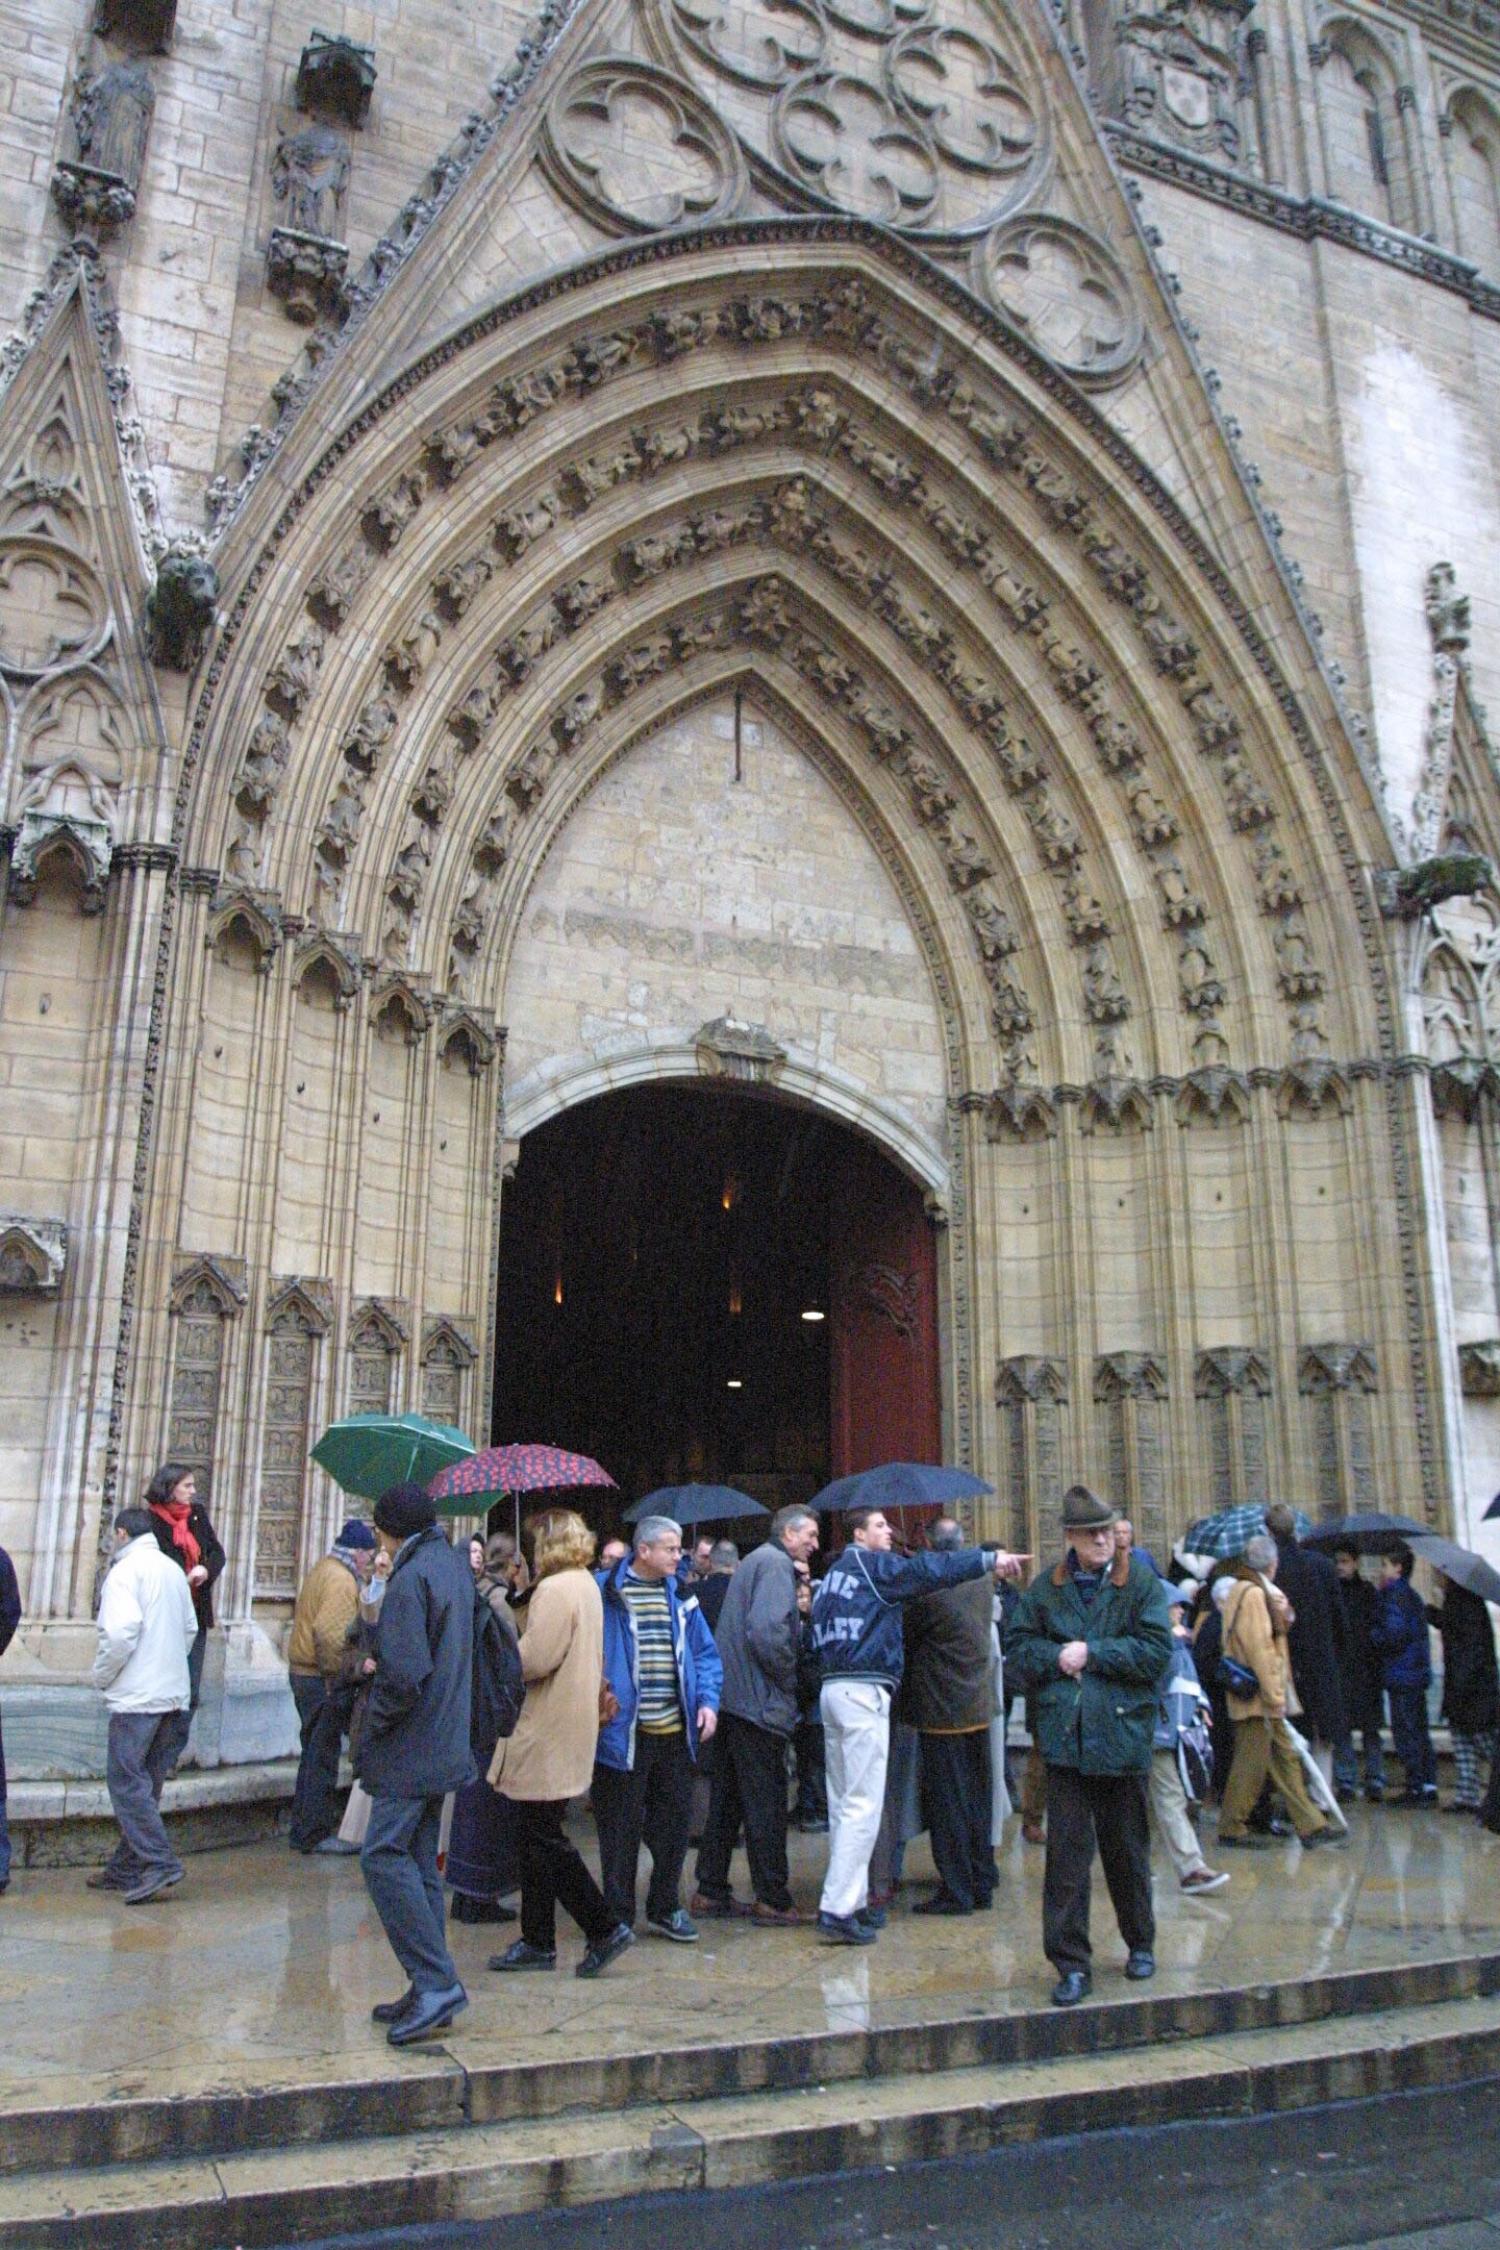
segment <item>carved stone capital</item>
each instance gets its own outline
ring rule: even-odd
[[[1500,1339],[1487,1339],[1460,1345],[1458,1349],[1461,1387],[1464,1397],[1500,1398]]]
[[[1374,1347],[1360,1343],[1321,1343],[1304,1347],[1298,1360],[1298,1383],[1301,1394],[1313,1395],[1353,1389],[1372,1394],[1379,1388]]]
[[[1001,1360],[998,1364],[995,1387],[996,1405],[1014,1405],[1025,1401],[1061,1404],[1068,1400],[1068,1375],[1066,1359],[1045,1355],[1024,1354]]]
[[[1243,1347],[1209,1347],[1200,1351],[1195,1362],[1194,1395],[1199,1398],[1238,1393],[1268,1396],[1272,1386],[1268,1364],[1257,1351]]]
[[[76,161],[59,162],[51,183],[52,200],[71,234],[97,238],[109,236],[134,218],[137,193],[131,184],[119,176]]]
[[[56,1295],[61,1287],[67,1259],[67,1226],[62,1220],[0,1213],[0,1294]]]
[[[1058,1127],[1056,1106],[1049,1092],[1039,1085],[1011,1083],[995,1089],[985,1102],[986,1136],[991,1141],[1017,1140],[1023,1142],[1055,1137]]]
[[[1119,1351],[1098,1356],[1095,1363],[1093,1397],[1098,1404],[1126,1398],[1160,1400],[1167,1397],[1167,1384],[1165,1372],[1158,1358],[1149,1352]]]
[[[297,325],[312,326],[321,316],[337,312],[349,256],[347,246],[333,239],[304,234],[287,227],[272,230],[267,249],[267,286],[271,294],[284,303],[288,315]]]

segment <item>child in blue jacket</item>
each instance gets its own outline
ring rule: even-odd
[[[1435,1806],[1437,1799],[1436,1768],[1427,1715],[1427,1692],[1432,1677],[1428,1623],[1424,1606],[1410,1582],[1414,1561],[1412,1550],[1403,1544],[1382,1560],[1372,1641],[1381,1661],[1383,1682],[1389,1705],[1394,1746],[1405,1775],[1404,1804]]]

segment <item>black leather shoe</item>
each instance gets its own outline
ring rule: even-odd
[[[1090,1995],[1092,1990],[1092,1976],[1088,1971],[1076,1970],[1064,1974],[1053,1989],[1051,1996],[1052,2004],[1058,2007],[1070,2007],[1078,2004]]]
[[[914,1915],[941,1916],[964,1916],[973,1910],[950,1895],[940,1891],[931,1897],[914,1905],[912,1911]]]
[[[418,1996],[416,1989],[413,1985],[399,2000],[375,2004],[371,2011],[371,2021],[384,2026],[399,2022],[417,2002]]]
[[[1144,1981],[1154,1976],[1156,1969],[1154,1954],[1147,1948],[1134,1948],[1129,1952],[1124,1970],[1125,1977],[1132,1981]]]
[[[453,1892],[450,1905],[450,1917],[454,1922],[469,1925],[514,1924],[518,1919],[518,1912],[496,1900],[476,1898],[459,1892]]]
[[[523,1939],[518,1939],[504,1952],[490,1958],[488,1965],[490,1970],[498,1972],[525,1971],[552,1971],[556,1965],[556,1949],[544,1949],[532,1945]]]
[[[390,2026],[387,2035],[389,2045],[401,2047],[418,2042],[449,2026],[468,2003],[467,1993],[460,1983],[444,1990],[420,1995],[411,2009]]]
[[[575,1976],[582,1978],[595,1978],[635,1942],[634,1933],[624,1922],[618,1924],[593,1946],[589,1947],[575,1969]]]

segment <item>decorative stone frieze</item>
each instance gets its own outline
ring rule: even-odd
[[[0,1295],[56,1295],[61,1289],[67,1262],[68,1230],[64,1220],[0,1213]]]

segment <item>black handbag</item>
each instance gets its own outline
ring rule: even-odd
[[[1219,1680],[1227,1695],[1243,1700],[1257,1696],[1260,1691],[1259,1679],[1253,1669],[1226,1654],[1221,1654],[1218,1661]]]

